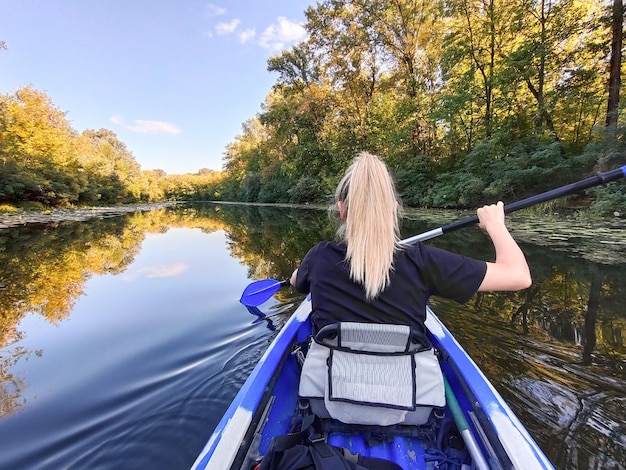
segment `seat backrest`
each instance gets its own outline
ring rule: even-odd
[[[430,341],[422,334],[417,333],[409,325],[382,324],[350,322],[340,322],[322,327],[315,337],[315,341],[322,344],[326,343],[337,347],[360,351],[389,353],[398,352],[413,352],[432,348]]]

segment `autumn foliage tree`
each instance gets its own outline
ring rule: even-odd
[[[70,149],[72,136],[72,130],[63,112],[55,108],[48,96],[30,87],[24,87],[11,96],[0,96],[0,148],[3,170],[0,176],[0,189],[2,197],[11,200],[23,198],[49,203],[54,203],[76,199],[81,188],[68,180],[67,175],[76,170],[77,162]]]
[[[167,175],[161,170],[150,170],[142,171],[133,154],[114,132],[108,129],[88,130],[79,133],[71,127],[65,113],[56,107],[48,95],[30,86],[26,86],[11,94],[0,95],[0,203],[35,202],[45,207],[52,206],[117,204],[160,201],[166,199],[215,199],[220,193],[218,186],[221,176],[218,172],[201,172],[183,175]]]

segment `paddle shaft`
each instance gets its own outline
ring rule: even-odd
[[[478,444],[470,430],[469,425],[453,391],[445,375],[443,377],[446,402],[450,410],[456,425],[462,438],[465,443],[474,463],[479,470],[489,470],[490,468],[480,450]]]
[[[551,200],[576,192],[580,191],[616,180],[626,176],[626,166],[603,173],[598,173],[594,176],[534,196],[509,204],[505,204],[504,209],[505,213],[509,213],[529,207],[533,205]],[[404,244],[410,244],[431,239],[448,232],[457,230],[477,223],[479,218],[475,215],[464,219],[460,220],[406,239],[400,242]]]

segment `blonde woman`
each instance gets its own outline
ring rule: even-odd
[[[531,285],[531,276],[523,253],[506,228],[502,202],[478,209],[479,226],[486,231],[494,245],[496,256],[495,262],[480,261],[423,244],[404,246],[399,243],[398,200],[392,178],[385,164],[377,156],[362,152],[354,161],[337,187],[335,198],[341,221],[338,233],[342,241],[338,243],[322,242],[311,249],[291,277],[291,283],[302,293],[311,293],[313,334],[326,325],[341,322],[384,323],[411,326],[416,333],[423,333],[427,302],[431,294],[465,303],[478,291],[508,291],[524,289]]]

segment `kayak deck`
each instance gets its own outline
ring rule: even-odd
[[[364,426],[348,426],[332,421],[343,428],[341,432],[332,431],[327,434],[327,444],[349,449],[351,453],[369,457],[379,458],[397,463],[404,469],[413,470],[433,468],[438,456],[443,459],[443,454],[434,449],[437,429],[432,425],[423,427],[423,432],[418,434],[416,426],[400,426],[408,431],[410,427],[412,436],[401,436],[391,431],[380,436],[380,428],[375,431],[376,437],[383,437],[383,440],[372,443],[372,439],[367,439],[365,431],[369,428]],[[287,434],[292,428],[297,410],[297,395],[300,373],[300,367],[295,355],[287,354],[283,359],[280,372],[275,376],[275,382],[266,391],[262,414],[258,417],[255,434],[240,466],[245,469],[251,468],[260,457],[266,454],[275,436]],[[310,333],[310,325],[302,325],[300,333]],[[448,409],[443,420],[453,422]],[[239,468],[237,459],[233,468]]]
[[[293,429],[300,375],[300,368],[296,356],[292,354],[293,345],[305,342],[311,332],[310,320],[311,304],[307,298],[282,328],[240,390],[194,463],[193,470],[251,469],[267,452],[274,437],[286,434]],[[456,450],[463,446],[462,441],[471,444],[472,467],[483,469],[494,468],[505,469],[522,468],[526,470],[554,468],[533,439],[490,382],[431,310],[427,309],[427,330],[433,345],[440,353],[440,363],[444,376],[449,383],[455,407],[454,421],[447,401],[444,418],[438,423],[447,431],[442,434],[447,438],[449,428],[455,428],[460,413],[466,422],[462,431],[463,440],[458,439],[458,432],[450,442]],[[429,437],[395,435],[383,444],[369,445],[364,432],[330,432],[327,442],[332,445],[349,449],[352,453],[389,460],[408,470],[434,469],[438,459],[444,457],[435,447],[449,447],[442,444],[434,447],[432,433]],[[435,435],[441,444],[443,437]]]

